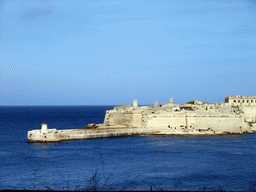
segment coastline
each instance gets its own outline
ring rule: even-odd
[[[256,133],[256,97],[227,96],[225,99],[225,103],[216,103],[214,104],[204,103],[197,100],[188,102],[184,105],[174,104],[174,99],[170,97],[170,102],[158,105],[156,100],[152,106],[139,106],[138,102],[135,98],[132,105],[122,105],[114,107],[112,110],[106,110],[104,121],[102,124],[88,124],[85,129],[76,129],[64,130],[48,129],[46,122],[43,122],[40,130],[36,130],[28,131],[27,136],[27,142],[58,142],[67,140],[90,139],[116,137],[142,136],[163,135],[193,136],[200,135],[222,135],[237,134]]]

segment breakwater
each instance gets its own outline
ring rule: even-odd
[[[133,127],[111,126],[107,126],[102,125],[92,129],[79,129],[63,130],[49,129],[33,130],[28,132],[27,137],[27,142],[33,143],[34,142],[58,142],[70,140],[94,139],[103,138],[119,137],[140,136],[168,135],[192,136],[193,135],[217,135],[238,134],[242,134],[242,133],[230,132],[214,131],[210,129],[198,129],[194,130],[190,129],[191,130],[184,129],[180,130],[168,129],[152,129],[140,127],[141,128]],[[256,130],[251,130],[243,133],[254,133]],[[42,128],[46,125],[43,123]]]

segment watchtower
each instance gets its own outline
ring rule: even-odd
[[[133,107],[138,107],[138,101],[139,100],[135,99],[133,101]]]

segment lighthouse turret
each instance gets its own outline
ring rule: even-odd
[[[47,123],[45,121],[42,123],[41,130],[44,134],[45,133],[47,132]]]

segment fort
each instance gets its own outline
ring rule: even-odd
[[[256,97],[246,97],[237,95],[236,97],[227,96],[224,103],[219,103],[211,104],[202,102],[197,100],[188,102],[184,105],[174,104],[174,99],[171,97],[169,103],[160,104],[159,106],[156,100],[152,106],[139,106],[138,102],[135,98],[132,105],[122,105],[114,107],[114,109],[106,111],[104,122],[103,124],[88,124],[85,129],[59,130],[47,128],[47,124],[44,122],[40,130],[36,130],[28,131],[27,138],[27,142],[57,142],[66,140],[85,139],[113,137],[136,136],[163,135],[181,135],[185,136],[194,135],[218,135],[235,134],[256,133],[256,125],[255,121],[256,117]]]

